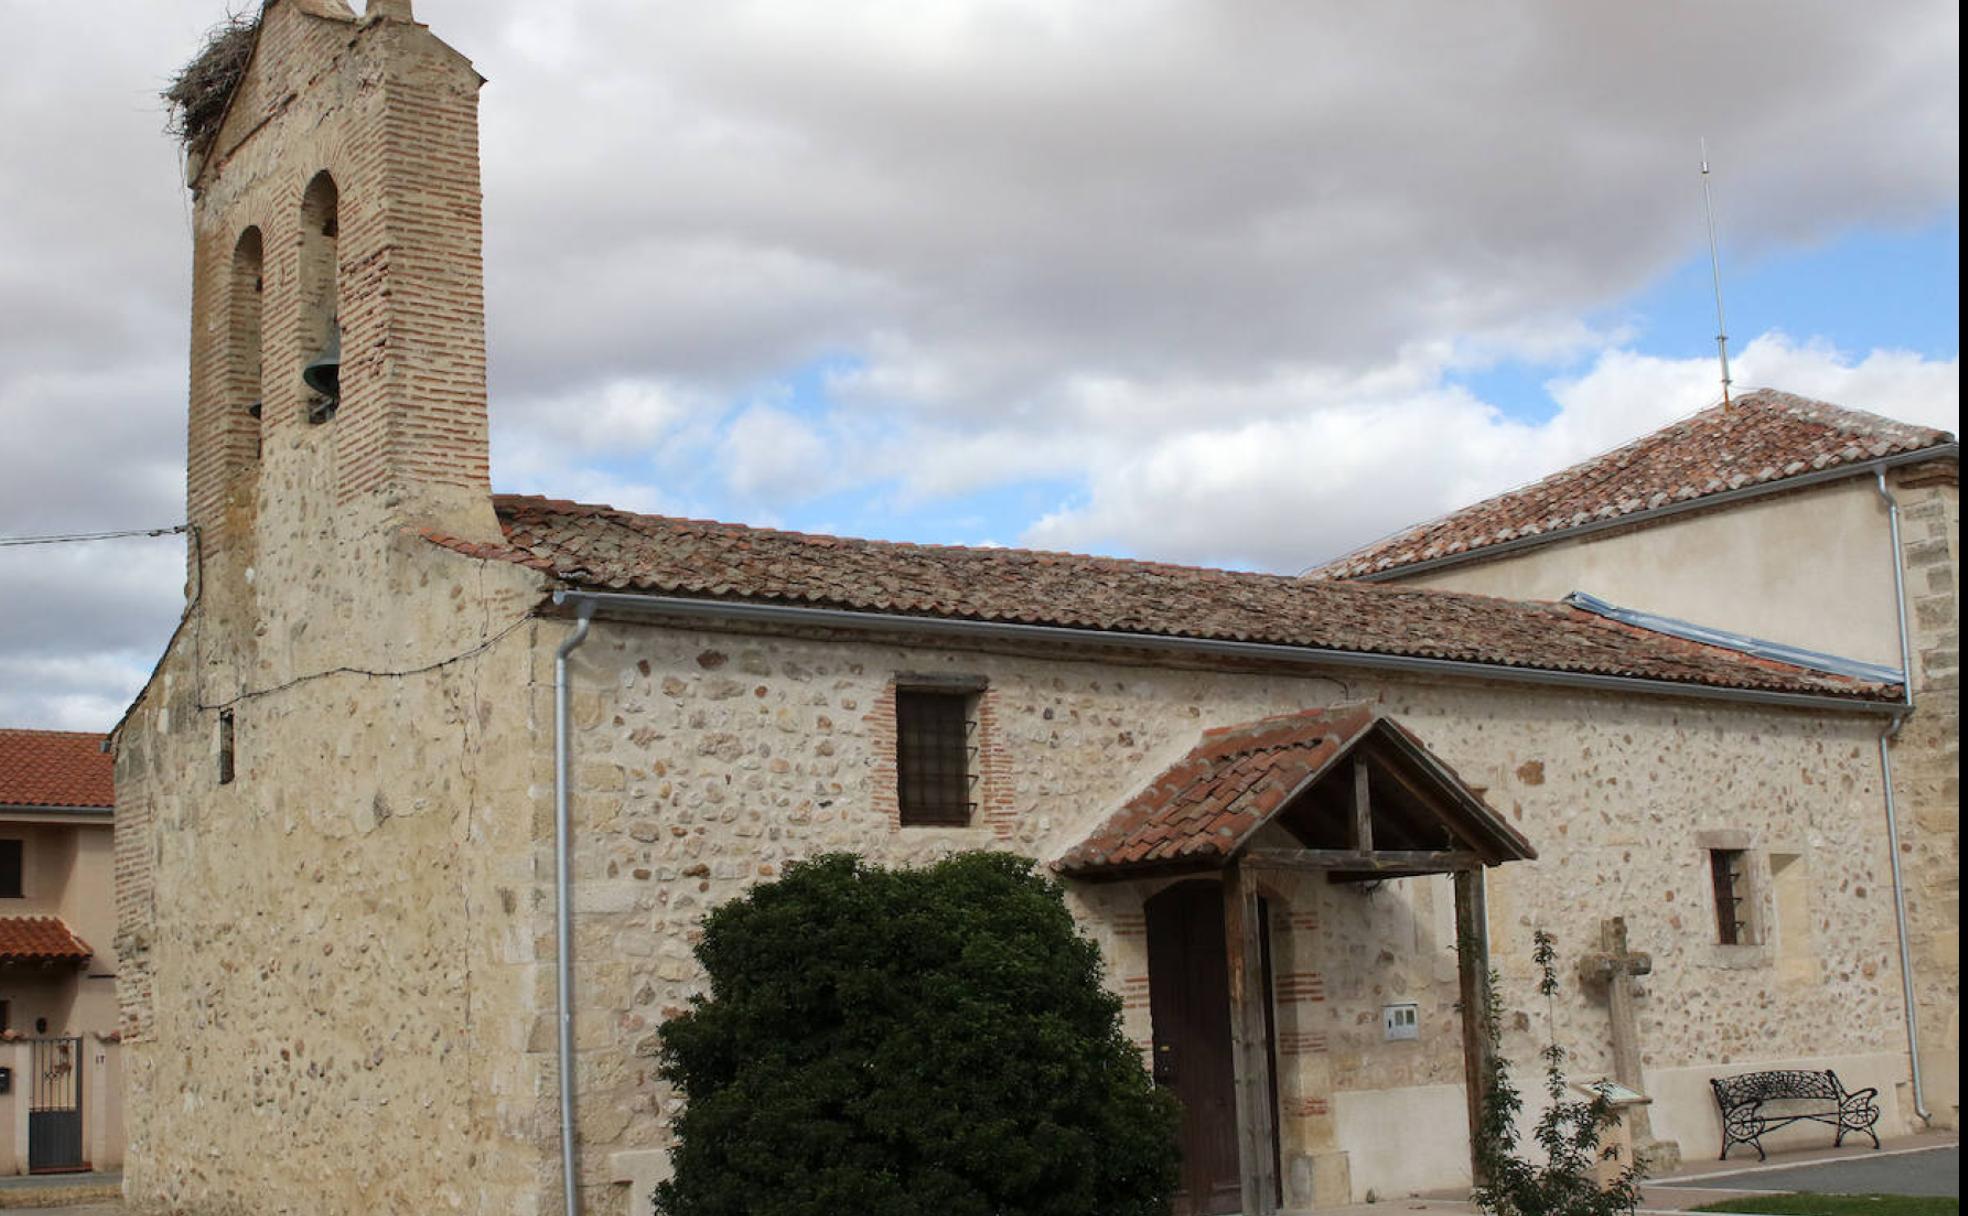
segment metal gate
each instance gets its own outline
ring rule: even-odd
[[[76,1038],[35,1039],[31,1043],[31,1072],[29,1078],[29,1169],[31,1173],[87,1170],[83,1144],[83,1040]]]

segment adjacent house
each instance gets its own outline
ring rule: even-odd
[[[113,868],[114,770],[101,734],[0,728],[0,1035],[0,1067],[8,1070],[7,1092],[0,1094],[0,1173],[113,1167],[121,1162],[120,1095],[116,1078],[117,960],[111,945],[117,920]]]
[[[1896,885],[1905,905],[1902,939],[1916,991],[1910,1028],[1924,1109],[1937,1125],[1958,1127],[1959,946],[1958,647],[1959,537],[1958,442],[1952,434],[1769,389],[1746,393],[1548,477],[1399,532],[1323,565],[1312,576],[1574,602],[1620,620],[1837,670],[1872,671],[1897,682],[1907,670],[1908,708],[1884,731],[1882,758],[1894,769],[1895,813],[1875,826],[1900,842]]]
[[[1501,970],[1505,1051],[1528,1063],[1546,1040],[1528,949],[1534,927],[1557,931],[1567,953],[1649,951],[1637,1020],[1613,1016],[1598,971],[1567,985],[1551,1012],[1582,1073],[1617,1076],[1652,1095],[1650,1149],[1713,1152],[1720,1135],[1706,1080],[1750,1067],[1815,1066],[1883,1091],[1882,1133],[1904,1133],[1913,1113],[1878,737],[1904,710],[1897,681],[1750,655],[1561,604],[1036,552],[893,544],[654,516],[489,491],[475,71],[396,0],[271,0],[221,113],[191,132],[194,256],[188,491],[191,595],[178,633],[112,738],[117,768],[118,949],[133,1201],[223,1211],[503,1213],[641,1213],[665,1161],[678,1099],[655,1074],[655,1030],[704,985],[690,950],[705,911],[814,852],[847,849],[899,864],[972,848],[1012,850],[1054,873],[1104,956],[1131,1035],[1184,1105],[1182,1214],[1306,1210],[1468,1178],[1467,1118],[1484,1048],[1457,1010],[1482,1014],[1481,967]]]

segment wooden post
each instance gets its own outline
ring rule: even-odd
[[[1266,1022],[1261,919],[1256,883],[1239,861],[1231,861],[1223,875],[1236,1124],[1241,1187],[1241,1211],[1247,1216],[1272,1216],[1277,1210],[1278,1183],[1275,1165],[1275,1113],[1272,1108],[1270,1068],[1271,1054]]]
[[[1370,854],[1374,849],[1371,821],[1370,781],[1367,763],[1364,758],[1356,754],[1353,760],[1354,803],[1353,808],[1353,849]]]
[[[1483,1104],[1493,1063],[1493,1047],[1485,1031],[1488,1014],[1488,977],[1490,966],[1486,928],[1487,915],[1482,870],[1478,867],[1455,871],[1453,879],[1459,970],[1464,1067],[1473,1182],[1486,1183],[1478,1149]]]

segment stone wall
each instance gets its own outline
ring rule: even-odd
[[[552,1190],[553,1082],[523,1037],[550,987],[534,949],[553,913],[531,861],[538,832],[527,787],[529,754],[544,744],[526,694],[537,589],[506,567],[487,568],[427,546],[376,572],[375,601],[350,614],[379,634],[401,628],[403,605],[422,603],[428,652],[403,666],[339,666],[241,686],[201,678],[199,648],[181,638],[118,735],[118,794],[146,812],[118,822],[119,854],[151,898],[125,900],[118,943],[123,947],[129,1149],[126,1189],[134,1207],[209,1216],[237,1213],[538,1212]],[[236,779],[218,783],[214,721],[222,705],[236,714]],[[469,594],[478,611],[445,626],[428,618]],[[209,661],[226,640],[207,634],[201,655]]]
[[[1959,504],[1955,465],[1949,463],[1906,469],[1896,480],[1895,491],[1902,506],[1902,549],[1905,562],[1910,637],[1915,675],[1915,711],[1892,746],[1900,817],[1909,927],[1922,1045],[1921,1061],[1927,1106],[1940,1126],[1959,1128],[1959,932]]]
[[[690,950],[704,912],[802,857],[839,848],[906,865],[966,847],[1054,857],[1214,727],[1312,705],[1366,698],[1413,729],[1537,844],[1542,859],[1491,872],[1491,933],[1506,986],[1507,1053],[1534,1070],[1548,1012],[1531,997],[1530,930],[1553,928],[1568,961],[1595,943],[1600,917],[1625,915],[1636,946],[1657,959],[1640,1004],[1646,1068],[1724,1071],[1795,1056],[1862,1062],[1852,1084],[1891,1083],[1900,1015],[1887,854],[1878,831],[1877,719],[1502,686],[1201,670],[602,623],[574,658],[579,992],[584,1183],[597,1212],[629,1212],[626,1178],[647,1186],[676,1101],[654,1075],[655,1029],[700,989]],[[1405,1102],[1452,1128],[1462,1121],[1452,922],[1445,879],[1403,880],[1368,889],[1286,877],[1270,884],[1287,1173],[1320,1202],[1453,1180],[1461,1161],[1432,1151],[1420,1170],[1348,1158],[1364,1129],[1341,1126],[1341,1111]],[[902,671],[986,677],[1001,784],[973,829],[899,828],[893,817],[891,680]],[[1105,953],[1135,1041],[1150,1042],[1142,901],[1158,884],[1074,885],[1069,898]],[[1703,831],[1743,841],[1751,852],[1756,945],[1718,946]],[[1582,1077],[1611,1071],[1607,1012],[1569,977],[1550,1014]],[[1778,911],[1770,855],[1805,868],[1803,920],[1787,925]],[[1409,999],[1421,1007],[1420,1040],[1384,1042],[1380,1007]],[[545,641],[534,656],[535,717],[546,714]],[[534,785],[544,788],[550,756],[537,756]],[[540,1026],[534,1049],[551,1052],[551,1035]],[[1700,1110],[1676,1116],[1699,1128]]]
[[[1619,603],[1893,665],[1899,665],[1899,623],[1895,614],[1887,514],[1871,477],[1857,477],[1815,486],[1421,574],[1402,580],[1417,585],[1553,599],[1576,587]],[[1892,745],[1927,1106],[1942,1126],[1958,1126],[1959,874],[1958,564],[1959,552],[1958,461],[1942,460],[1896,468],[1889,478],[1902,511],[1902,568],[1906,583],[1916,711]],[[1904,1064],[1892,1087],[1905,1116],[1914,1117],[1909,1071]],[[1857,811],[1883,839],[1887,831],[1883,805]]]

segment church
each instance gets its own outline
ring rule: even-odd
[[[186,161],[195,228],[187,499],[192,528],[185,613],[153,675],[116,730],[118,929],[130,1201],[206,1212],[640,1214],[663,1171],[677,1099],[655,1075],[656,1029],[702,988],[691,950],[705,912],[803,857],[840,849],[903,865],[970,848],[1013,851],[1054,876],[1102,954],[1144,1064],[1184,1100],[1180,1213],[1299,1212],[1468,1182],[1471,1095],[1485,1048],[1463,1017],[1484,965],[1499,971],[1503,1051],[1523,1072],[1547,1040],[1530,935],[1553,931],[1568,971],[1551,1016],[1578,1078],[1616,1078],[1650,1097],[1641,1138],[1655,1155],[1715,1153],[1722,1133],[1708,1079],[1761,1068],[1834,1068],[1848,1086],[1880,1089],[1883,1136],[1916,1126],[1879,738],[1907,713],[1899,672],[1813,666],[1545,600],[1017,550],[925,546],[781,532],[490,491],[476,104],[482,79],[401,0],[269,0],[223,101]]]

